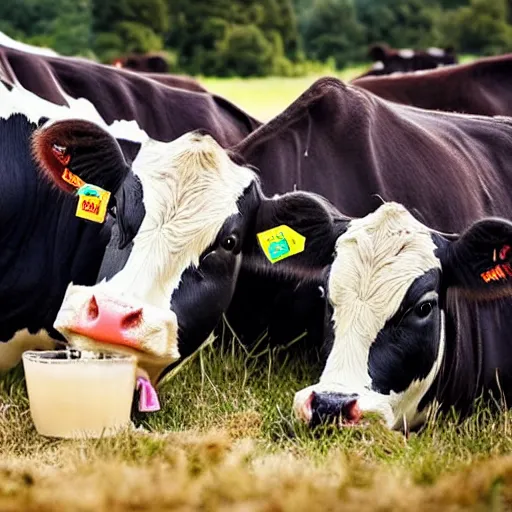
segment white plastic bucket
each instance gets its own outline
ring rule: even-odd
[[[126,355],[102,354],[71,350],[67,351],[27,351],[22,356],[32,419],[38,432],[44,436],[66,438],[102,437],[114,435],[129,424],[136,377],[136,357]]]

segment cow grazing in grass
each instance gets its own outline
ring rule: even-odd
[[[441,66],[456,64],[458,60],[453,48],[449,47],[444,49],[438,48],[429,48],[425,50],[399,49],[393,49],[385,44],[376,44],[369,47],[368,55],[374,63],[371,69],[361,76],[376,76],[387,75],[398,72],[402,73],[430,69],[434,69]]]
[[[0,80],[33,93],[52,103],[81,109],[88,119],[93,114],[110,125],[119,120],[134,121],[152,138],[163,141],[170,141],[192,130],[201,129],[208,131],[222,145],[227,147],[236,143],[261,124],[224,98],[207,93],[169,87],[169,77],[156,77],[152,75],[150,79],[139,74],[77,58],[37,55],[0,45]]]
[[[296,393],[294,408],[298,416],[312,424],[324,421],[336,421],[340,426],[359,423],[368,412],[380,413],[389,428],[408,430],[424,423],[430,405],[436,400],[444,410],[453,407],[466,414],[482,394],[500,403],[510,405],[512,396],[512,352],[510,348],[512,277],[512,222],[498,218],[486,218],[473,222],[459,235],[444,235],[419,221],[401,205],[387,202],[365,218],[347,220],[344,232],[335,242],[335,258],[325,283],[328,297],[328,331],[329,355],[319,383]]]
[[[471,114],[492,115],[512,115],[512,99],[509,85],[512,78],[512,54],[494,57],[482,58],[470,63],[421,72],[398,74],[387,76],[371,76],[355,79],[351,83],[390,101],[432,110],[450,111]]]

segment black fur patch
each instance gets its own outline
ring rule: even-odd
[[[420,318],[415,313],[415,307],[422,296],[430,291],[439,291],[440,279],[440,273],[438,269],[432,269],[416,279],[410,287],[398,311],[385,325],[370,348],[368,364],[368,369],[372,382],[372,389],[382,394],[388,394],[392,391],[397,393],[405,391],[414,380],[425,378],[431,370],[437,358],[439,347],[440,325],[440,312],[437,304],[428,318]]]

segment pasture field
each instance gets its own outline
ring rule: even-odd
[[[144,417],[135,416],[134,427],[115,438],[86,441],[51,440],[38,436],[31,422],[23,379],[19,368],[4,376],[0,384],[0,507],[1,512],[68,510],[72,511],[171,510],[273,511],[380,510],[504,510],[512,507],[511,413],[494,414],[483,408],[463,423],[457,424],[454,417],[432,417],[423,432],[405,435],[387,430],[373,417],[364,426],[340,431],[328,426],[311,431],[294,419],[290,411],[294,392],[313,381],[321,369],[313,356],[295,356],[290,352],[265,349],[263,345],[250,353],[236,341],[229,343],[218,341],[206,348],[163,385],[161,392],[163,410]]]

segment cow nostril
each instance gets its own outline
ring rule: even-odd
[[[358,423],[361,418],[362,414],[357,402],[357,396],[331,392],[315,393],[313,391],[310,406],[312,412],[311,415],[310,426],[314,426],[327,423],[346,424],[353,424]]]
[[[357,423],[361,420],[362,413],[359,407],[358,402],[356,398],[355,398],[346,402],[342,407],[341,415],[343,419],[350,423]]]
[[[134,328],[140,325],[142,321],[142,308],[140,308],[131,312],[125,316],[122,320],[121,324],[121,328],[125,330]]]
[[[94,294],[89,302],[87,312],[87,316],[89,320],[96,320],[99,314],[99,308],[95,297]]]

